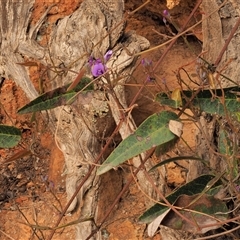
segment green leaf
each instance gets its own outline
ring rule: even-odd
[[[21,139],[21,131],[19,129],[12,126],[2,125],[0,125],[0,148],[9,148],[13,147],[17,145]]]
[[[110,155],[99,168],[97,171],[98,175],[102,174],[115,167],[127,160],[151,148],[165,143],[170,141],[175,138],[175,135],[169,130],[168,125],[169,121],[178,119],[178,117],[175,113],[167,111],[162,112],[153,114],[142,123],[134,133],[122,141],[119,145]]]
[[[22,114],[36,112],[51,109],[65,104],[75,96],[77,92],[78,92],[84,88],[83,93],[90,90],[93,90],[93,85],[89,83],[93,80],[89,79],[91,78],[83,77],[79,83],[73,90],[69,91],[67,91],[67,90],[70,85],[71,84],[68,84],[62,87],[60,87],[45,93],[41,95],[20,109],[18,111],[19,114]]]
[[[224,155],[231,156],[233,153],[233,144],[231,140],[230,140],[228,135],[230,134],[228,133],[227,132],[227,131],[220,126],[219,129],[218,143],[218,147],[219,153]]]
[[[171,210],[167,214],[164,218],[161,224],[173,229],[185,231],[192,233],[200,233],[202,234],[210,230],[214,229],[219,228],[219,221],[227,220],[228,216],[227,212],[229,211],[226,205],[223,201],[212,196],[206,194],[200,195],[200,199],[198,193],[197,195],[191,196],[185,195],[181,195],[174,204],[174,206],[184,209],[178,211],[187,219],[192,220],[192,222],[196,224],[191,224]],[[185,209],[189,209],[194,210],[193,212],[185,211]]]
[[[240,87],[230,87],[232,88],[217,89],[207,90],[203,90],[198,93],[192,101],[188,108],[192,107],[196,108],[200,111],[212,114],[217,114],[221,116],[225,116],[227,112],[228,113],[238,116],[240,109],[240,103],[237,97],[240,91]],[[174,108],[180,108],[179,102],[168,98],[167,94],[159,93],[156,99],[160,104],[168,106]],[[184,106],[187,102],[195,93],[194,91],[190,91],[184,90],[182,93],[183,102],[182,106]]]
[[[203,175],[186,184],[181,187],[166,197],[170,204],[172,204],[176,201],[178,197],[184,194],[191,196],[202,192],[210,181],[215,178],[214,177],[213,175]],[[164,213],[168,208],[169,207],[159,204],[155,204],[141,215],[139,219],[140,222],[145,223],[149,223],[151,222],[160,215]],[[220,180],[218,183],[213,186],[215,186],[220,184]]]
[[[236,133],[231,129],[231,125],[232,126],[236,127],[233,129],[237,129],[239,124],[235,122],[230,123],[230,125],[225,123],[224,120],[220,119],[217,126],[217,134],[215,137],[217,140],[218,151],[222,156],[222,160],[228,163],[228,167],[226,169],[226,174],[232,178],[233,179],[237,178],[239,174],[239,158],[238,154],[239,150],[239,146],[236,140],[236,136],[237,132]]]

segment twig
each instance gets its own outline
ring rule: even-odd
[[[1,229],[0,232],[10,239],[12,240],[16,240],[10,236],[3,231]]]

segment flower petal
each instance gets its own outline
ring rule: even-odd
[[[107,62],[110,58],[112,55],[113,51],[111,50],[109,50],[105,53],[104,58],[105,62]]]
[[[96,77],[97,77],[105,73],[106,71],[106,67],[101,63],[103,62],[99,61],[96,60],[95,64],[91,67],[91,71],[93,76]]]
[[[167,9],[166,8],[163,12],[163,15],[167,17],[171,16],[170,15]]]

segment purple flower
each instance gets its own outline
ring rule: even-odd
[[[113,52],[111,51],[113,50],[108,50],[104,56],[104,59],[106,63],[110,58],[111,57]]]
[[[107,69],[105,65],[102,63],[100,59],[96,59],[91,68],[91,72],[94,77],[97,77],[105,73]]]
[[[164,24],[168,23],[167,22],[167,19],[165,18],[170,18],[170,14],[169,14],[168,10],[165,9],[163,12],[163,17],[164,15],[163,20]]]
[[[166,17],[170,17],[170,14],[169,14],[168,10],[165,9],[163,12],[163,15]]]
[[[145,61],[144,57],[141,61],[141,63],[144,67],[145,65]]]
[[[94,59],[91,55],[88,61],[89,64],[91,68],[91,72],[94,77],[98,77],[103,74],[107,71],[107,68],[105,63],[109,60],[112,54],[112,50],[108,50],[104,56],[104,63],[102,63],[101,59]]]

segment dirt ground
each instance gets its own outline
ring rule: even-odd
[[[35,116],[27,115],[18,115],[17,110],[28,102],[22,90],[10,79],[6,79],[1,84],[0,101],[1,105],[0,114],[1,124],[13,125],[21,129],[23,136],[22,142],[17,147],[10,149],[0,149],[0,156],[1,167],[0,172],[0,239],[5,240],[13,239],[17,240],[36,239],[42,239],[49,234],[47,227],[54,225],[58,218],[62,209],[66,203],[64,172],[64,160],[61,152],[56,145],[53,134],[49,130],[47,122],[39,112]],[[194,61],[196,56],[187,47],[180,38],[155,72],[158,77],[155,82],[147,87],[137,101],[138,108],[133,110],[133,115],[138,125],[150,114],[162,109],[157,103],[153,102],[155,95],[165,83],[169,89],[174,89],[177,83],[176,72],[179,67],[186,65],[185,68],[192,77],[196,78]],[[138,217],[146,208],[145,197],[135,184],[132,184],[114,213],[108,220],[103,231],[108,239],[112,240],[139,239],[148,239],[145,230],[146,226],[137,222]],[[152,48],[164,42],[171,33],[165,26],[159,13],[165,9],[164,3],[160,3],[156,9],[155,1],[149,4],[127,20],[126,31],[134,30],[139,34],[146,37],[150,42]],[[49,24],[56,22],[59,18],[69,14],[77,8],[81,1],[77,0],[55,0],[56,6],[51,11],[47,20]],[[185,166],[179,166],[173,163],[168,166],[167,183],[171,189],[182,184],[186,181]],[[32,17],[32,25],[38,20],[46,8],[55,1],[36,0]],[[173,11],[173,16],[178,16],[178,23],[183,24],[186,19],[187,13],[192,9],[194,1],[185,1],[186,5]],[[191,149],[195,147],[195,130],[190,123],[184,123],[183,137],[188,143]],[[63,240],[74,239],[74,226],[68,226],[57,231],[53,239],[59,239]],[[194,34],[198,36],[189,36],[189,42],[196,53],[201,52],[201,29],[196,29]],[[139,65],[134,73],[134,80],[129,84],[141,83],[146,76],[143,66]],[[165,48],[166,47],[144,54],[144,57],[152,61],[154,65],[160,58]],[[40,67],[30,67],[29,71],[34,84],[38,89],[38,80],[41,76]],[[140,5],[138,0],[126,0],[126,11],[132,11]],[[134,97],[138,89],[130,84],[126,90],[129,102]],[[61,224],[76,220],[78,215],[74,214],[70,216],[65,216]],[[187,152],[186,147],[181,141],[174,151]],[[44,45],[48,39],[44,38],[40,40]],[[161,237],[157,235],[152,239],[157,240]],[[31,226],[40,231],[33,232]],[[42,30],[48,32],[48,28]]]

